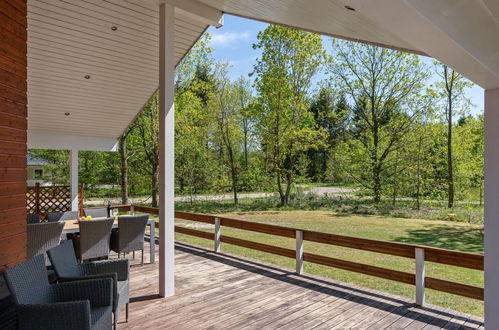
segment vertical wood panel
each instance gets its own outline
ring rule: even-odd
[[[5,0],[0,2],[0,131],[0,268],[0,272],[24,260],[26,255],[26,165],[27,95],[26,43],[27,39],[26,27],[27,23],[27,13],[26,0]]]

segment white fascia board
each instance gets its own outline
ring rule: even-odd
[[[223,12],[203,3],[199,2],[195,0],[164,0],[160,2],[164,2],[174,6],[175,14],[188,20],[192,20],[212,26],[219,27],[223,25]]]
[[[100,151],[117,151],[117,144],[118,142],[116,138],[103,137],[85,136],[65,135],[34,131],[28,131],[28,148],[35,149],[69,150]]]
[[[479,60],[470,54],[468,49],[457,43],[429,17],[425,16],[412,5],[416,3],[424,3],[428,5],[440,3],[436,1],[426,0],[421,2],[410,0],[375,0],[342,0],[347,4],[356,9],[356,13],[376,24],[381,29],[389,31],[415,48],[451,67],[482,87],[486,89],[499,87],[499,78],[492,72]]]

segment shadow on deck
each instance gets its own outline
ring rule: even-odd
[[[130,318],[127,324],[123,320],[118,324],[121,329],[277,329],[334,329],[386,329],[472,329],[483,328],[483,319],[478,317],[435,306],[418,307],[409,299],[378,291],[359,287],[311,275],[297,275],[289,270],[227,254],[216,254],[203,248],[177,242],[176,247],[176,293],[174,297],[162,298],[158,297],[158,263],[141,266],[133,266],[131,272],[131,291]]]

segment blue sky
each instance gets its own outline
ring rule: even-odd
[[[211,45],[214,50],[214,55],[216,59],[225,61],[230,64],[229,76],[234,79],[242,75],[247,77],[250,72],[252,72],[254,63],[259,55],[259,51],[252,48],[252,45],[257,42],[256,37],[259,31],[265,29],[268,24],[251,20],[228,15],[224,15],[224,26],[218,29],[211,27],[207,30],[212,34],[212,41]],[[471,100],[472,105],[471,114],[483,113],[483,89],[476,85],[467,90],[467,95]],[[328,37],[323,37],[325,46],[329,49],[330,42]],[[427,63],[431,63],[431,59],[423,57]],[[322,77],[318,76],[314,81],[319,81]]]

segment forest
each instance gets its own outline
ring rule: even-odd
[[[207,32],[177,67],[175,86],[175,167],[176,191],[178,195],[230,192],[234,205],[240,201],[239,193],[261,191],[274,193],[280,206],[288,204],[293,200],[297,186],[304,184],[318,184],[353,187],[374,204],[407,199],[416,210],[426,200],[442,200],[449,209],[457,202],[470,201],[481,203],[483,175],[483,115],[470,115],[471,104],[465,93],[472,85],[464,76],[437,62],[429,64],[418,56],[394,50],[329,38],[331,46],[326,48],[322,36],[285,27],[270,25],[258,34],[258,41],[252,47],[260,53],[249,76],[230,79],[228,63],[215,61],[210,44],[210,36]],[[88,196],[119,196],[125,204],[131,196],[150,196],[150,204],[156,206],[158,202],[159,148],[158,96],[155,92],[120,138],[118,152],[100,152],[80,151],[80,182],[84,183]],[[30,150],[31,156],[49,161],[48,180],[56,184],[67,184],[69,152],[48,150]],[[103,189],[102,185],[112,185],[114,189]]]

